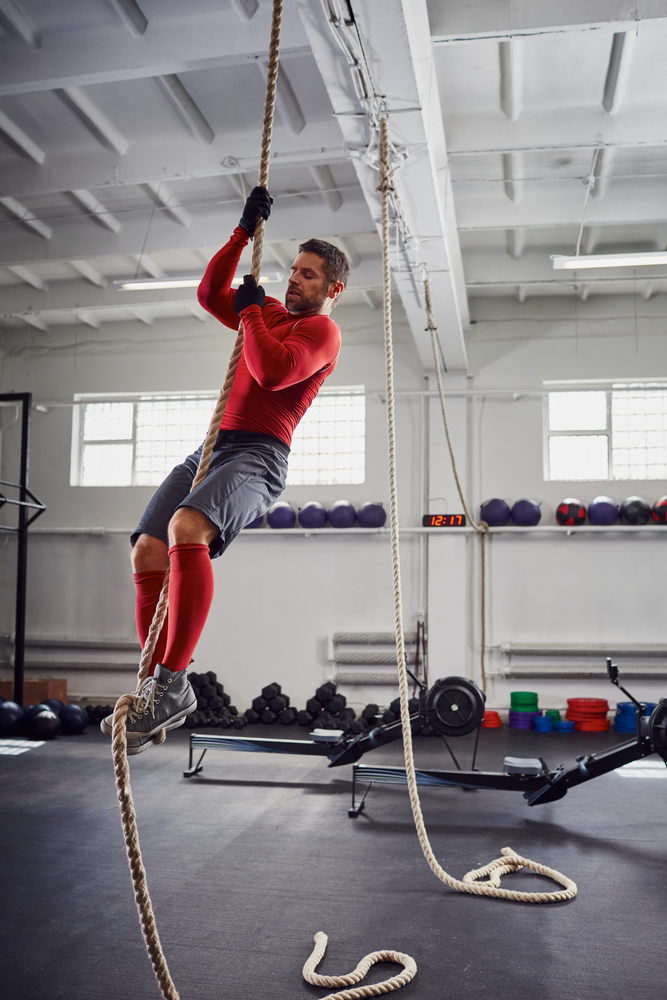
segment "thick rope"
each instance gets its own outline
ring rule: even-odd
[[[430,844],[423,819],[416,778],[409,707],[409,696],[402,614],[402,607],[397,488],[391,300],[391,283],[389,229],[389,196],[392,189],[387,120],[384,116],[380,124],[380,190],[382,197],[382,252],[383,274],[384,325],[387,383],[387,410],[389,467],[391,545],[396,639],[401,715],[407,783],[416,829],[424,855],[432,871],[444,883],[457,890],[478,895],[487,895],[523,902],[553,902],[573,898],[577,891],[576,884],[563,874],[519,856],[509,848],[502,849],[503,856],[483,868],[469,873],[461,880],[454,879],[439,865]],[[506,872],[519,870],[523,866],[551,878],[565,887],[562,891],[537,893],[503,889],[499,887],[500,876]],[[477,880],[490,873],[491,878],[482,882]]]
[[[303,978],[314,986],[329,987],[352,986],[363,978],[374,964],[381,962],[391,962],[403,965],[404,969],[400,974],[382,982],[355,989],[346,989],[340,992],[329,994],[320,1000],[358,1000],[365,997],[376,996],[396,990],[414,978],[417,972],[417,967],[413,958],[405,954],[389,950],[373,952],[364,957],[353,971],[347,975],[334,977],[317,974],[315,970],[324,955],[328,940],[327,935],[319,931],[315,936],[315,948],[303,968]]]
[[[147,949],[164,1000],[178,1000],[178,994],[171,978],[159,939],[140,850],[127,756],[126,717],[133,700],[133,694],[125,694],[117,702],[114,709],[112,751],[117,791],[124,837],[139,918]],[[267,188],[279,61],[280,34],[282,17],[282,0],[274,0],[268,64],[258,184]],[[243,347],[243,329],[240,325],[225,378],[208,430],[192,489],[199,485],[207,474],[211,457]],[[169,573],[168,568],[156,610],[142,654],[138,671],[136,694],[148,675],[156,644],[167,613]],[[263,247],[264,219],[256,226],[251,268],[254,279],[259,282]],[[157,744],[164,741],[167,733],[162,728],[152,741]]]
[[[429,277],[425,275],[424,280],[425,303],[427,316],[427,328],[430,334],[439,397],[444,427],[454,478],[461,503],[468,522],[473,528],[480,539],[480,568],[481,590],[480,600],[481,638],[480,664],[482,688],[486,692],[486,674],[485,663],[486,641],[486,588],[485,584],[486,568],[485,540],[490,528],[485,521],[475,522],[470,513],[460,481],[450,430],[441,373],[437,339],[437,327],[435,321]]]

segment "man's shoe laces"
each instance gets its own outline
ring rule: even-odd
[[[167,690],[167,684],[159,684],[154,676],[150,676],[145,679],[139,692],[135,697],[133,707],[128,710],[128,720],[133,723],[137,721],[142,715],[147,714],[155,715],[156,693],[158,696],[157,701],[159,705],[160,696]]]

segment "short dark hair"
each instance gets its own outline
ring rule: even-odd
[[[299,252],[313,253],[322,259],[324,273],[328,284],[339,282],[345,287],[349,278],[349,265],[345,254],[337,246],[319,239],[313,238],[306,241],[299,246]]]

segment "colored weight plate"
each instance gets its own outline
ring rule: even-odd
[[[580,731],[608,731],[610,727],[610,723],[608,719],[606,720],[602,720],[598,722],[575,722],[575,730]]]
[[[594,698],[585,698],[580,697],[576,698],[569,698],[567,701],[569,706],[573,708],[585,709],[602,708],[608,708],[608,702],[606,699]]]
[[[515,691],[517,692],[511,692],[511,703],[522,704],[537,703],[538,699],[538,694],[534,692]]]
[[[561,720],[556,723],[556,730],[559,732],[570,732],[574,731],[575,727],[575,723],[568,720]]]

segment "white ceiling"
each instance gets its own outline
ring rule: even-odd
[[[550,253],[574,253],[581,231],[581,253],[667,248],[667,11],[662,0],[365,0],[285,0],[280,87],[270,180],[275,203],[267,234],[265,269],[285,273],[300,241],[314,234],[341,244],[353,263],[348,303],[378,308],[381,279],[374,124],[380,111],[389,112],[400,235],[392,235],[394,281],[425,368],[431,367],[420,283],[426,267],[433,283],[442,352],[450,369],[464,369],[469,302],[479,297],[605,295],[638,290],[646,297],[667,292],[667,267],[564,274],[551,270]],[[0,4],[0,325],[13,330],[84,323],[102,329],[105,323],[204,315],[191,290],[120,292],[112,282],[136,276],[197,275],[238,221],[245,191],[256,182],[271,3],[265,0],[3,0]],[[370,98],[358,94],[361,77]]]

